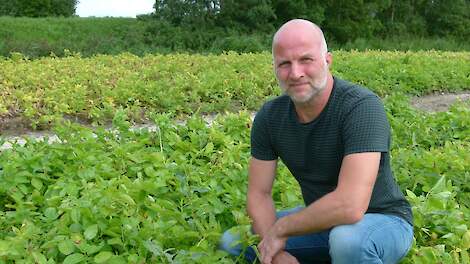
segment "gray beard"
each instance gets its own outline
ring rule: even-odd
[[[293,102],[297,104],[304,104],[308,102],[313,98],[320,94],[323,90],[325,90],[327,83],[327,76],[322,82],[321,84],[310,90],[308,96],[305,97],[300,100],[294,96],[289,95],[285,89],[282,90],[284,90],[284,94],[288,95]]]

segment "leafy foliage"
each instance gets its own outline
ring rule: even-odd
[[[223,231],[235,225],[246,231],[249,221],[245,213],[246,175],[249,152],[249,130],[252,120],[247,112],[221,115],[209,126],[195,114],[184,125],[174,123],[171,114],[153,114],[157,130],[130,130],[129,117],[120,109],[113,118],[113,130],[98,128],[94,130],[70,123],[54,128],[61,141],[52,144],[31,140],[25,146],[15,145],[13,149],[0,152],[0,209],[0,261],[8,262],[69,263],[89,262],[106,263],[138,263],[147,262],[170,263],[228,263],[239,262],[218,249],[218,241]],[[467,263],[470,246],[469,173],[468,137],[470,128],[467,118],[470,110],[464,105],[456,105],[449,112],[437,114],[425,114],[409,108],[406,97],[393,95],[385,100],[394,133],[392,160],[396,177],[412,206],[415,218],[415,241],[409,254],[402,263]],[[272,194],[278,208],[289,208],[301,203],[299,187],[282,163]],[[419,128],[439,129],[449,123],[453,123],[442,134],[427,133]],[[404,115],[397,111],[405,106]],[[410,122],[416,125],[410,129]]]
[[[0,178],[3,183],[0,189],[2,211],[0,215],[0,260],[34,262],[35,257],[28,252],[35,252],[37,257],[43,260],[71,263],[86,261],[135,263],[150,262],[167,263],[173,260],[179,263],[214,263],[227,258],[225,253],[215,252],[219,237],[224,228],[236,224],[247,224],[247,218],[234,219],[232,215],[243,216],[243,209],[239,206],[244,204],[245,190],[233,186],[242,186],[246,179],[245,170],[248,156],[249,118],[247,114],[232,115],[215,122],[210,128],[202,120],[195,118],[188,121],[186,126],[174,125],[168,115],[155,115],[159,128],[157,132],[129,130],[129,125],[123,112],[118,112],[113,120],[115,131],[100,129],[93,131],[73,125],[55,129],[63,143],[51,144],[31,141],[24,147],[0,153]]]
[[[242,109],[255,109],[268,97],[280,93],[272,76],[269,54],[242,54],[230,53],[219,56],[189,55],[185,54],[136,56],[128,54],[82,58],[77,53],[61,59],[53,57],[30,61],[19,53],[0,62],[0,110],[4,115],[16,113],[30,119],[33,124],[44,124],[64,115],[83,116],[95,120],[111,120],[112,130],[99,126],[93,130],[68,121],[53,127],[61,141],[53,143],[31,139],[24,145],[14,144],[13,149],[0,151],[0,263],[242,263],[218,249],[219,239],[223,231],[235,226],[244,233],[246,246],[257,238],[249,234],[249,220],[245,213],[245,204],[251,116]],[[415,219],[415,242],[403,263],[470,263],[470,242],[470,154],[470,124],[468,103],[455,104],[448,112],[424,113],[410,107],[408,94],[423,94],[435,91],[469,89],[468,53],[426,52],[338,52],[334,53],[337,62],[333,69],[336,75],[363,84],[383,96],[393,135],[391,155],[393,169],[398,182],[412,206]],[[282,163],[272,192],[277,208],[290,208],[302,203],[298,185]],[[130,128],[131,124],[144,115],[157,124],[156,130]],[[227,110],[237,113],[220,114],[210,126],[198,114],[208,111],[223,112]],[[191,115],[184,124],[175,122],[179,114]]]
[[[267,97],[279,94],[280,90],[272,73],[271,55],[267,53],[255,54],[238,54],[232,52],[218,56],[189,55],[185,54],[136,56],[129,54],[122,54],[118,56],[97,56],[90,58],[81,58],[79,54],[73,54],[69,57],[60,59],[53,57],[36,60],[29,60],[18,54],[9,59],[0,61],[1,86],[0,91],[0,115],[21,117],[33,126],[46,127],[63,117],[83,119],[98,123],[103,123],[111,119],[115,112],[122,107],[136,122],[146,118],[146,112],[168,112],[185,115],[197,112],[201,113],[246,110],[256,110]],[[430,52],[349,52],[339,51],[334,53],[335,59],[333,70],[335,75],[370,88],[380,95],[385,96],[397,91],[418,95],[438,91],[457,91],[470,87],[468,53]]]
[[[429,114],[417,111],[410,107],[407,97],[398,93],[386,99],[386,107],[393,130],[392,164],[397,180],[413,206],[413,210],[415,225],[415,242],[409,256],[403,263],[469,263],[469,241],[470,231],[468,223],[470,222],[470,191],[468,184],[470,177],[470,157],[468,153],[470,134],[470,123],[467,117],[470,113],[468,106],[463,103],[455,105],[447,112]]]

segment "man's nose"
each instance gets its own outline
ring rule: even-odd
[[[303,77],[304,77],[304,73],[301,65],[300,65],[296,63],[292,63],[291,67],[290,78],[293,79],[299,79]]]

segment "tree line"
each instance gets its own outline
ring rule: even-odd
[[[303,18],[311,20],[319,25],[336,41],[345,42],[352,39],[403,34],[418,36],[455,36],[465,39],[470,37],[470,0],[318,0],[156,0],[154,6],[154,12],[151,17],[160,21],[174,26],[190,28],[197,30],[218,28],[246,33],[259,32],[271,32],[281,24],[292,18]],[[0,0],[0,15],[13,16],[41,17],[50,16],[74,16],[78,0]]]
[[[339,42],[345,42],[352,39],[405,34],[416,36],[453,36],[467,39],[470,35],[470,0],[455,0],[451,1],[443,0],[175,0],[156,0],[153,17],[163,22],[176,26],[188,27],[194,29],[222,28],[245,32],[271,32],[280,25],[292,18],[303,18],[311,20],[321,26],[330,37]]]

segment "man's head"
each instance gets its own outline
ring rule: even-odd
[[[295,103],[306,103],[326,88],[327,84],[327,79],[329,75],[329,66],[332,61],[332,55],[328,53],[325,39],[321,30],[318,26],[309,21],[300,19],[295,19],[286,23],[278,30],[274,36],[272,49],[275,73],[279,83],[284,92],[290,96]]]

